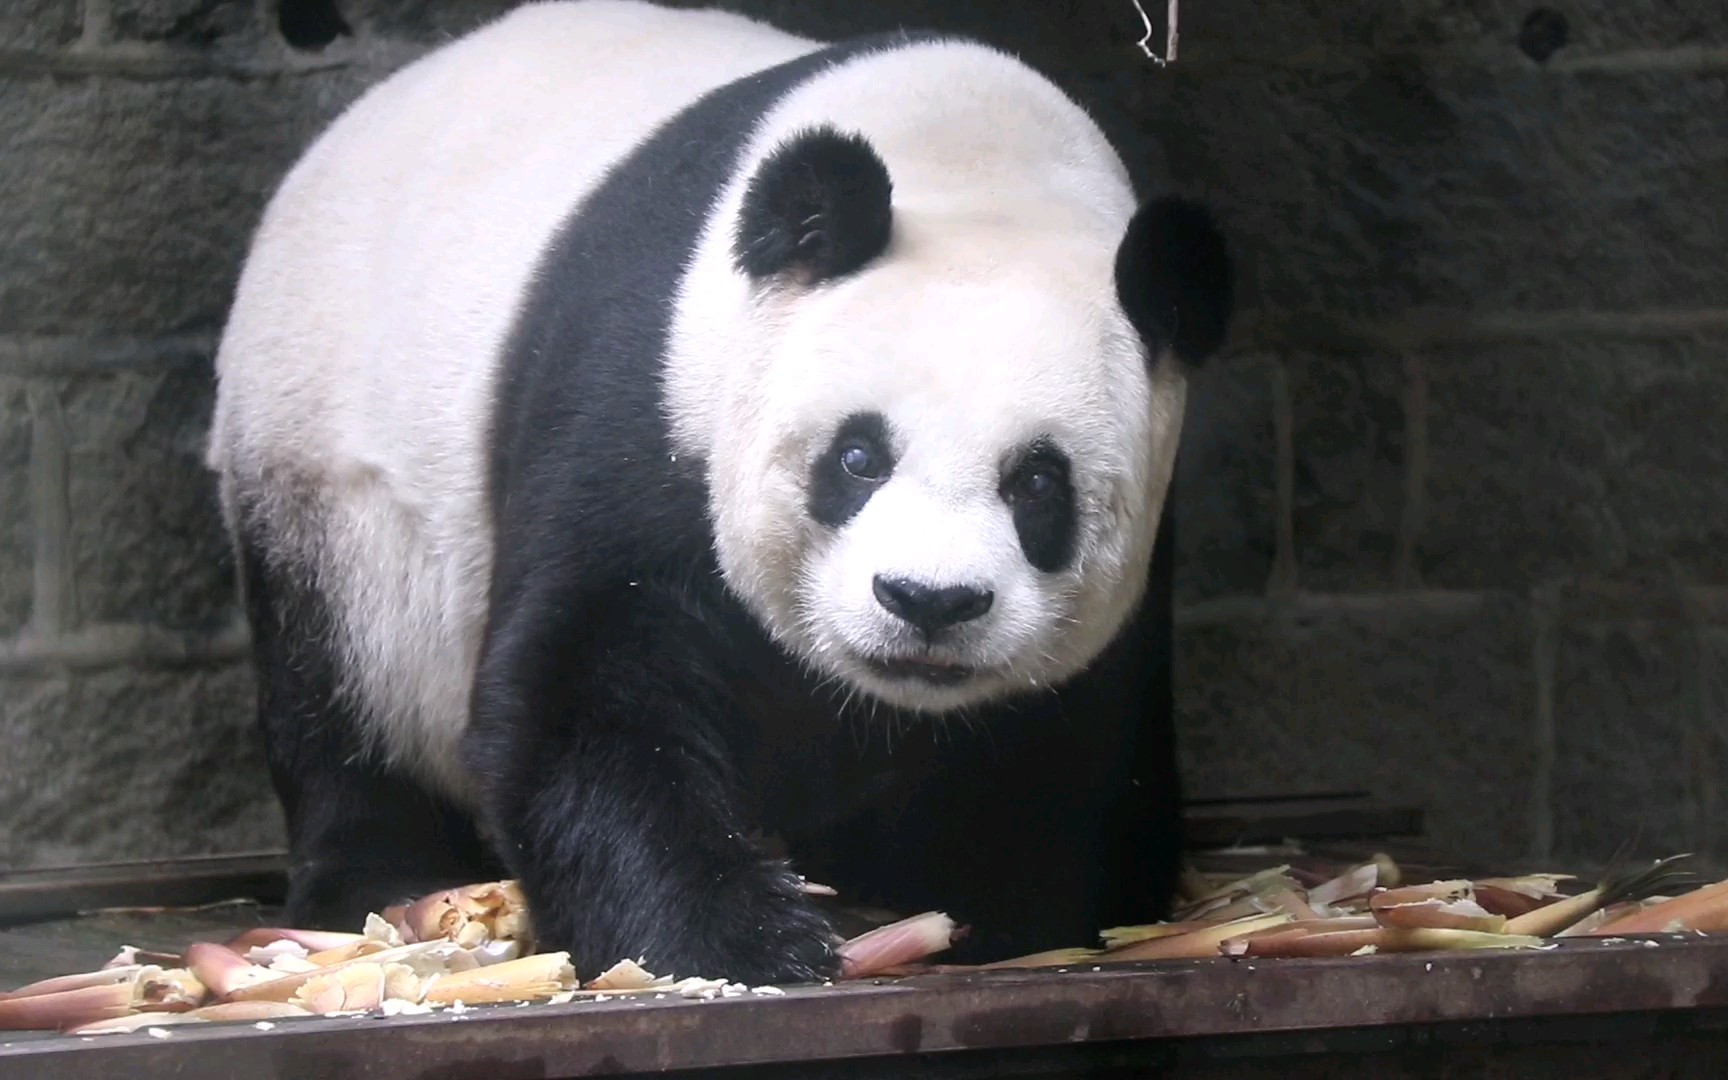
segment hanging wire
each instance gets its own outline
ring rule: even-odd
[[[1145,35],[1136,43],[1145,56],[1161,66],[1175,62],[1177,56],[1178,36],[1178,0],[1167,0],[1167,30],[1165,51],[1161,57],[1152,50],[1150,43],[1155,31],[1151,21],[1140,0],[1132,0],[1135,10],[1140,16],[1145,28]]]

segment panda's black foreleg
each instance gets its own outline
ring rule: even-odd
[[[257,676],[258,714],[268,767],[285,814],[290,850],[289,886],[284,917],[290,925],[358,932],[369,912],[443,888],[499,876],[501,868],[488,854],[468,814],[363,752],[355,708],[335,692],[339,662],[333,650],[329,613],[307,570],[289,561],[265,559],[265,545],[255,529],[242,529],[240,561]]]
[[[569,951],[578,972],[595,973],[624,958],[640,958],[655,973],[730,979],[754,984],[797,982],[832,976],[837,968],[832,929],[785,864],[768,858],[750,840],[737,795],[735,766],[739,735],[710,627],[698,601],[672,586],[641,585],[580,598],[530,597],[495,618],[476,683],[467,755],[488,788],[488,812],[527,895],[540,947]]]

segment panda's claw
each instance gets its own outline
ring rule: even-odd
[[[657,896],[657,917],[648,924],[626,898],[577,897],[572,891],[551,891],[535,906],[541,948],[570,952],[579,973],[597,972],[622,959],[639,960],[647,970],[677,978],[725,979],[754,986],[809,984],[839,978],[842,969],[841,940],[830,921],[803,892],[800,880],[779,864],[756,863],[742,868],[711,892],[663,881],[644,885],[640,894]],[[607,918],[605,906],[622,901]]]
[[[808,899],[797,876],[782,866],[771,867],[766,882],[739,880],[737,888],[720,893],[708,909],[708,924],[695,948],[712,954],[704,961],[715,968],[713,976],[754,985],[786,985],[819,982],[837,978],[841,971],[840,938],[830,920]]]

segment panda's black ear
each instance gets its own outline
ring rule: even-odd
[[[1232,313],[1234,274],[1225,242],[1210,213],[1200,204],[1176,197],[1159,197],[1143,203],[1131,220],[1117,253],[1115,273],[1119,303],[1143,339],[1156,348],[1168,347],[1185,363],[1198,364],[1222,347]]]
[[[890,240],[892,184],[886,167],[871,145],[860,136],[843,134],[828,126],[805,131],[778,146],[758,167],[744,194],[733,250],[736,268],[755,279],[784,278],[808,285],[854,272],[883,252]]]

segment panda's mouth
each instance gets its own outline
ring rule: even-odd
[[[952,686],[963,682],[973,677],[974,669],[964,665],[929,659],[881,658],[872,657],[866,659],[867,666],[878,676],[897,681],[912,681],[941,686]]]

